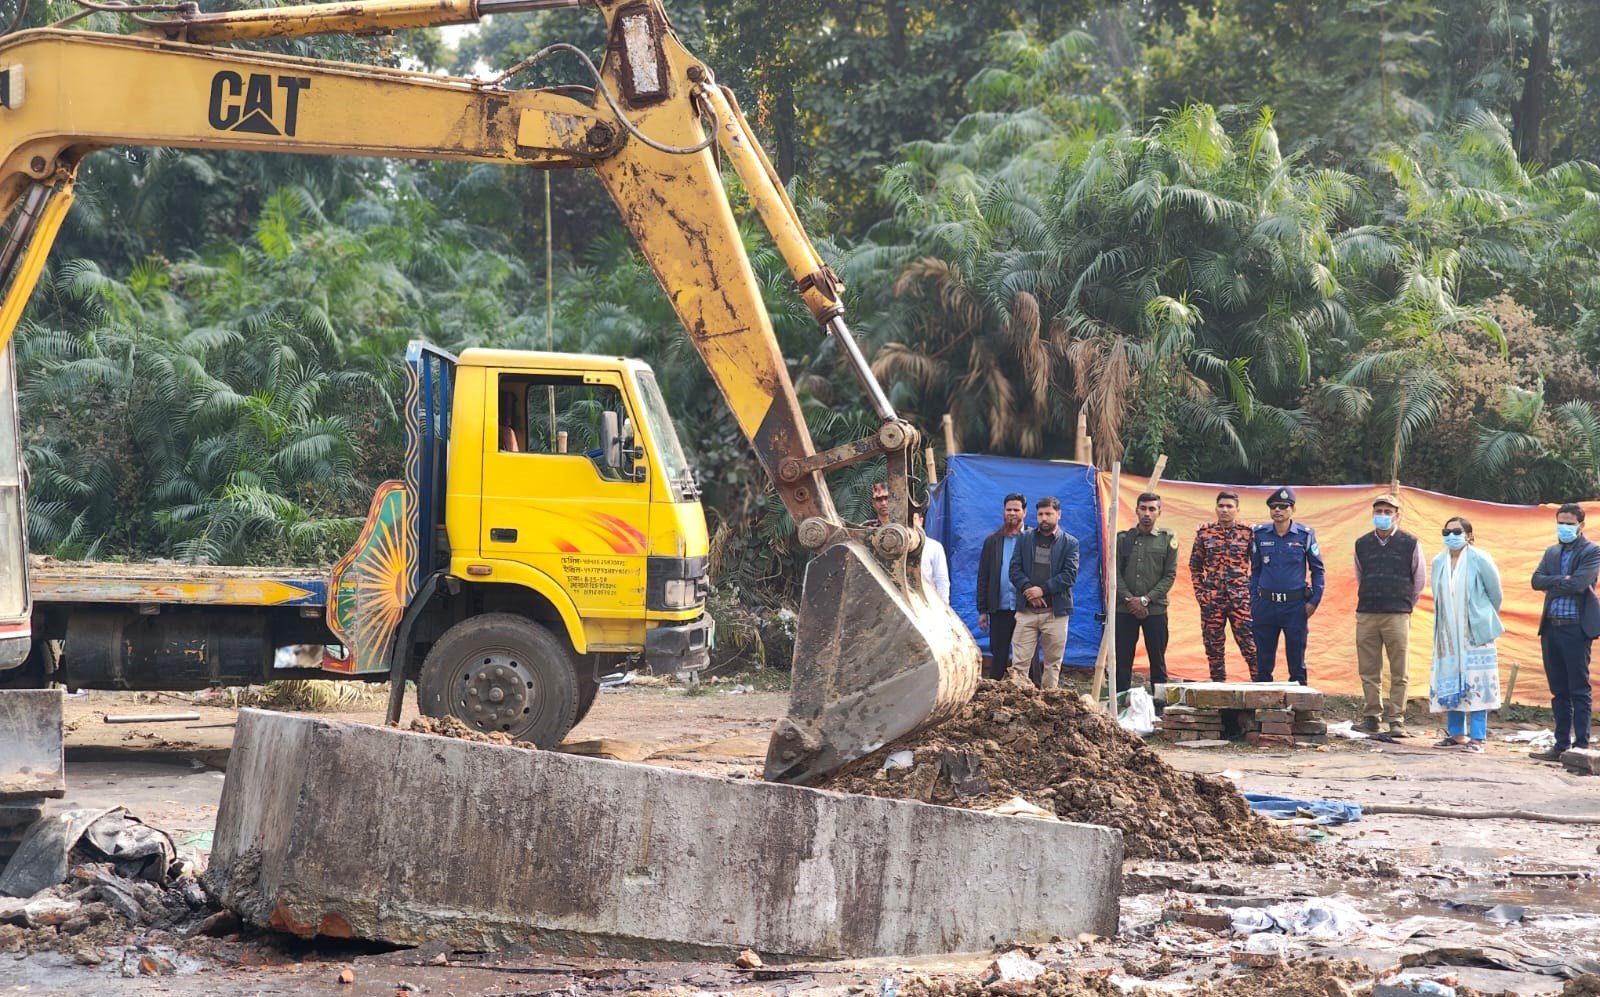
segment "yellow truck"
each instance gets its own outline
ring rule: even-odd
[[[712,621],[705,615],[707,534],[695,482],[652,373],[643,362],[609,357],[474,349],[457,356],[414,342],[407,351],[406,448],[403,476],[378,487],[358,541],[330,572],[273,568],[35,561],[31,567],[36,677],[85,688],[186,689],[257,683],[276,677],[363,678],[416,675],[420,710],[549,747],[558,743],[594,702],[598,678],[624,656],[638,653],[655,673],[693,673],[707,665]],[[274,649],[290,645],[334,645],[347,649],[311,670],[275,668]]]
[[[9,338],[70,203],[79,163],[103,147],[138,145],[473,161],[539,168],[591,168],[602,181],[813,555],[803,585],[788,714],[773,729],[766,778],[803,783],[960,709],[975,689],[979,659],[975,642],[949,607],[924,587],[916,564],[923,537],[908,514],[917,431],[897,415],[844,320],[843,283],[820,258],[732,94],[680,42],[658,0],[358,0],[205,14],[191,3],[142,9],[125,35],[50,27],[0,36],[0,214],[12,224],[0,254],[0,348]],[[413,434],[415,478],[375,495],[369,534],[317,595],[311,578],[268,577],[281,604],[226,606],[137,598],[108,602],[82,569],[37,568],[30,659],[50,667],[49,638],[63,635],[67,673],[78,654],[100,655],[94,668],[108,675],[134,636],[149,633],[149,658],[204,671],[218,654],[211,644],[270,626],[249,648],[330,631],[355,648],[353,668],[387,669],[396,693],[415,668],[424,711],[554,737],[580,709],[568,670],[545,665],[559,650],[577,659],[638,647],[659,658],[698,655],[705,535],[678,450],[645,369],[622,360],[597,363],[468,350],[457,363],[419,348]],[[605,19],[607,43],[599,66],[575,45],[554,45],[503,72],[473,80],[289,56],[246,48],[254,40],[471,23],[484,15],[591,6]],[[874,434],[819,450],[812,441],[724,189],[723,165],[737,176],[818,324],[835,342],[881,422]],[[859,527],[839,518],[825,480],[829,471],[866,459],[886,458],[890,521]],[[611,420],[560,451],[560,426],[547,426],[549,393],[571,390]],[[588,70],[589,79],[547,88],[517,88],[518,73],[560,51]],[[209,581],[149,578],[173,592]],[[1,561],[24,542],[0,536]],[[594,402],[613,389],[620,409]]]

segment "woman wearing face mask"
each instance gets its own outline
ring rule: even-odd
[[[1446,549],[1431,562],[1435,612],[1434,644],[1430,688],[1431,711],[1446,713],[1447,736],[1434,746],[1482,752],[1487,733],[1487,712],[1501,705],[1496,639],[1504,630],[1499,614],[1503,596],[1498,572],[1492,559],[1476,546],[1470,522],[1459,516],[1446,520],[1442,532]]]

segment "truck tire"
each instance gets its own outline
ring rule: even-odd
[[[580,699],[579,681],[572,654],[562,640],[537,623],[515,614],[493,613],[470,618],[450,628],[433,646],[423,662],[417,688],[419,712],[438,719],[451,715],[481,733],[502,732],[516,740],[533,741],[541,750],[556,747],[575,724]]]

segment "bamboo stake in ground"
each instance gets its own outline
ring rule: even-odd
[[[934,448],[931,445],[925,448],[925,459],[927,478],[927,483],[930,488],[938,483],[938,473],[936,465],[936,457]]]
[[[1148,481],[1147,491],[1153,492],[1157,491],[1160,482],[1168,459],[1167,455],[1161,453],[1158,457],[1152,473]]]
[[[947,459],[951,456],[959,452],[956,441],[952,415],[946,412],[941,419],[945,443]]]
[[[1114,718],[1117,714],[1117,689],[1114,663],[1116,650],[1115,627],[1115,602],[1117,587],[1117,571],[1115,550],[1119,519],[1121,462],[1113,462],[1110,509],[1108,513],[1110,545],[1104,556],[1105,572],[1104,626],[1100,652],[1097,658],[1096,672],[1092,692],[1093,697],[1098,703],[1101,680],[1105,679],[1108,690],[1107,709]]]

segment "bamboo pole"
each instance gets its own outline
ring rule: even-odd
[[[1157,491],[1158,486],[1164,472],[1165,467],[1168,461],[1168,456],[1161,453],[1158,457],[1152,473],[1148,481],[1147,491],[1153,492]]]
[[[1110,542],[1104,557],[1105,567],[1105,623],[1092,688],[1092,697],[1098,702],[1102,679],[1108,690],[1107,702],[1108,712],[1115,718],[1117,698],[1116,671],[1114,666],[1116,650],[1115,623],[1115,604],[1117,587],[1116,540],[1119,522],[1121,461],[1113,462],[1110,509],[1108,513]]]
[[[947,461],[950,456],[958,453],[952,415],[947,413],[942,416],[941,421],[945,443]]]
[[[925,459],[927,479],[927,483],[930,488],[938,483],[938,473],[936,465],[936,456],[934,448],[932,445],[925,448]]]
[[[1075,440],[1074,457],[1075,462],[1088,464],[1092,463],[1092,445],[1087,426],[1087,413],[1086,408],[1080,407],[1077,419]]]

